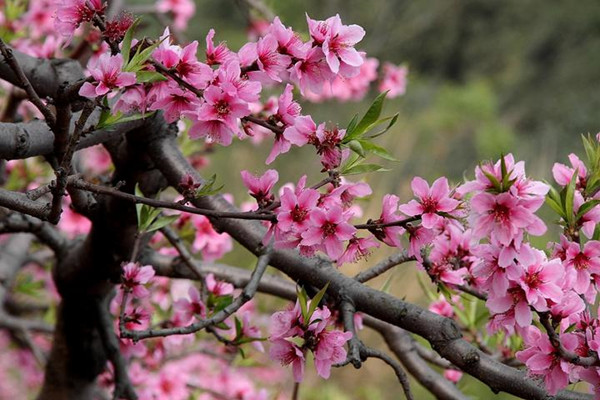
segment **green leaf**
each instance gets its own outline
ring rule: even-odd
[[[363,117],[349,135],[346,131],[346,135],[343,140],[343,143],[347,143],[352,140],[360,137],[370,128],[376,123],[380,116],[385,98],[388,92],[387,91],[377,96]]]
[[[600,240],[600,224],[597,224],[595,228],[594,233],[592,239],[593,240]]]
[[[304,287],[302,287],[298,290],[297,291],[297,295],[298,299],[301,309],[301,314],[305,323],[309,322],[308,321],[307,315],[307,308],[308,296]]]
[[[368,137],[372,139],[380,136],[386,133],[396,123],[399,117],[399,113],[396,113],[395,115],[391,117],[390,121],[386,127],[382,130]],[[383,122],[385,121],[381,120],[379,121]]]
[[[136,209],[138,225],[138,229],[140,224],[141,218],[141,213],[143,205],[144,204],[140,204],[136,203],[135,205]],[[139,187],[139,183],[136,183],[134,190],[134,194],[138,197],[143,197],[143,193],[141,191]]]
[[[327,289],[329,285],[329,281],[317,294],[313,297],[307,312],[308,318],[304,321],[309,321],[317,307],[320,302],[325,294]]]
[[[217,328],[223,330],[227,330],[231,328],[224,322],[220,322],[220,323],[213,325]]]
[[[136,73],[136,79],[138,83],[153,83],[161,81],[167,81],[168,79],[163,75],[155,71],[150,71],[142,70],[137,72]]]
[[[367,157],[366,156],[365,150],[363,148],[360,141],[356,140],[353,140],[348,143],[349,148],[357,154],[363,158]]]
[[[564,209],[568,224],[572,226],[574,222],[574,212],[573,208],[575,187],[578,175],[578,168],[574,172],[572,177],[566,189],[565,196]]]
[[[588,212],[598,205],[600,204],[600,200],[589,200],[580,206],[575,218],[575,221],[577,221],[582,217]]]
[[[124,71],[129,72],[137,72],[143,69],[144,65],[151,56],[153,52],[167,37],[166,37],[161,40],[154,43],[142,51],[140,46],[136,52],[136,53],[126,66],[125,65]]]
[[[346,129],[346,135],[350,135],[352,133],[356,126],[358,122],[358,114],[355,114],[351,121],[349,123]]]
[[[228,306],[233,302],[233,296],[229,295],[224,296],[214,297],[212,302],[214,306],[214,313],[221,311]]]
[[[225,185],[221,185],[217,187],[214,187],[217,178],[216,174],[213,174],[209,179],[205,181],[203,185],[196,191],[196,197],[213,195],[218,193],[224,186]]]
[[[364,150],[369,153],[372,153],[384,159],[391,161],[399,161],[389,153],[386,149],[367,140],[358,140]]]
[[[488,172],[481,164],[479,166],[481,171],[488,179],[491,183],[495,190],[500,193],[502,189],[500,181],[495,177],[493,173]]]
[[[236,317],[234,317],[234,321],[235,325],[236,333],[235,337],[237,338],[241,338],[242,337],[243,329],[242,322]]]
[[[354,166],[353,166],[346,170],[341,172],[341,175],[353,175],[371,172],[378,172],[389,171],[389,169],[386,169],[379,165],[375,164],[359,164]]]
[[[562,206],[549,196],[547,196],[545,200],[546,202],[552,209],[555,212],[564,219],[566,219]]]
[[[176,221],[179,217],[178,215],[170,215],[168,216],[163,216],[153,221],[151,225],[144,231],[148,232],[152,232],[160,229]]]
[[[125,65],[129,63],[129,60],[131,45],[133,38],[133,34],[141,20],[140,18],[137,18],[129,28],[126,33],[123,40],[122,45],[122,49],[121,51]]]

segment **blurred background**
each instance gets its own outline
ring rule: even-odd
[[[282,22],[300,32],[307,32],[305,12],[315,19],[324,19],[339,12],[344,24],[360,24],[368,33],[358,47],[382,62],[405,63],[411,68],[406,95],[387,103],[384,114],[401,113],[398,122],[380,141],[399,161],[385,163],[390,172],[369,175],[364,179],[375,189],[371,201],[364,204],[365,217],[378,217],[383,193],[396,193],[404,202],[410,198],[410,179],[417,174],[430,181],[444,174],[455,184],[473,176],[473,169],[481,159],[498,159],[501,153],[513,152],[516,158],[525,160],[528,176],[551,180],[551,168],[554,161],[565,162],[569,152],[582,153],[580,135],[600,131],[600,95],[595,83],[600,82],[600,1],[586,0],[576,2],[529,0],[423,0],[418,2],[395,0],[264,0]],[[391,370],[375,361],[369,361],[360,373],[349,368],[335,371],[330,381],[310,380],[301,388],[301,399],[395,399],[401,397],[400,389]],[[202,46],[206,34],[211,27],[217,31],[216,42],[225,40],[234,52],[246,41],[247,11],[234,0],[197,0],[197,13],[184,34],[188,40],[199,40]],[[215,149],[206,168],[206,175],[216,173],[226,192],[232,192],[238,204],[246,199],[239,174],[241,168],[262,174],[267,168],[263,163],[273,143],[268,139],[258,146],[246,141],[226,149]],[[331,121],[345,127],[355,113],[363,113],[377,93],[373,89],[362,102],[338,103],[334,101],[317,104],[303,103],[303,114],[311,114],[316,122]],[[305,172],[309,173],[309,182],[317,182],[319,166],[310,150],[293,148],[291,152],[278,158],[270,167],[280,171],[280,183],[295,181]],[[389,277],[392,293],[424,305],[428,302],[414,277],[416,269],[405,265],[393,274],[371,284],[378,289]],[[505,395],[496,395],[473,379],[463,378],[458,384],[472,399],[511,398]],[[247,253],[239,249],[225,260],[240,265],[249,264]],[[413,389],[418,400],[432,398],[414,382]],[[351,274],[366,265],[344,265],[343,270]],[[159,32],[159,23],[145,27],[153,35]],[[386,255],[386,249],[371,256],[371,263]],[[368,340],[377,347],[384,346],[375,335]],[[152,2],[128,0],[126,4],[147,4]]]

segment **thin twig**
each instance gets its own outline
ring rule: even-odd
[[[108,310],[108,301],[100,301],[96,304],[100,337],[104,348],[113,367],[115,386],[113,397],[115,399],[125,398],[131,400],[136,400],[138,397],[128,375],[126,361],[121,353],[118,339],[113,329],[113,322],[110,314]],[[107,299],[109,301],[110,295]]]
[[[95,184],[86,181],[78,177],[74,177],[68,181],[68,186],[83,190],[89,191],[94,193],[112,196],[133,202],[137,204],[145,204],[157,208],[162,208],[171,209],[216,218],[226,218],[256,220],[262,220],[274,222],[276,218],[273,213],[264,214],[252,212],[223,212],[187,206],[177,203],[165,201],[142,197],[120,191],[118,189]]]
[[[60,167],[55,171],[56,179],[55,184],[52,190],[53,197],[50,212],[47,219],[52,223],[58,223],[62,210],[62,197],[64,196],[68,178],[72,170],[71,161],[82,133],[85,125],[94,110],[96,106],[96,102],[88,102],[82,111],[79,118],[75,124],[75,127],[60,161]]]
[[[26,92],[30,101],[34,104],[43,115],[46,121],[51,128],[56,124],[56,117],[48,107],[44,104],[35,90],[19,64],[12,53],[12,49],[9,48],[1,38],[0,40],[0,51],[4,57],[4,61],[6,61],[16,75],[22,87]]]
[[[257,264],[248,283],[243,289],[241,294],[236,297],[231,304],[208,318],[186,326],[161,329],[151,329],[135,331],[129,330],[125,328],[124,311],[128,293],[124,292],[123,302],[121,308],[121,316],[119,325],[121,337],[131,339],[135,341],[155,337],[164,337],[174,335],[180,335],[193,333],[222,322],[238,310],[246,303],[253,298],[257,291],[261,279],[269,263],[271,252],[270,247],[264,250],[258,258]]]
[[[365,358],[377,358],[383,361],[391,367],[394,371],[399,381],[402,386],[405,395],[408,400],[414,400],[412,393],[410,389],[410,385],[407,374],[404,371],[400,363],[392,358],[388,355],[380,351],[370,348],[361,349],[361,356]]]
[[[417,259],[413,256],[408,256],[407,251],[402,251],[391,256],[380,262],[374,266],[370,268],[355,275],[354,279],[362,283],[366,282],[384,273],[395,266],[404,263],[411,261],[415,261]]]

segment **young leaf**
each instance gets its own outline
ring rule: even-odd
[[[216,181],[216,174],[213,174],[210,178],[206,180],[202,186],[196,192],[196,197],[213,195],[217,193],[225,186],[223,185],[215,188],[214,186]]]
[[[138,83],[153,83],[161,81],[167,81],[168,79],[163,75],[155,71],[147,71],[144,70],[136,72],[136,79]]]
[[[384,101],[386,96],[388,92],[387,91],[377,96],[363,117],[350,134],[346,133],[343,143],[347,143],[351,140],[358,138],[364,134],[369,128],[373,126],[380,117],[383,106]]]
[[[380,136],[384,134],[397,122],[399,115],[399,113],[397,113],[393,116],[392,116],[390,121],[386,127],[382,130],[374,134],[369,136],[370,139],[372,139]],[[385,121],[380,121],[383,122]]]
[[[329,281],[312,299],[307,313],[308,317],[305,321],[309,321],[321,300],[325,294],[327,289],[329,285]]]
[[[494,175],[494,174],[488,171],[480,164],[479,166],[481,171],[488,179],[496,191],[500,193],[502,189],[500,182]]]
[[[564,209],[568,224],[572,225],[574,221],[574,216],[575,214],[573,209],[575,188],[578,175],[578,169],[576,169],[571,179],[571,180],[566,188],[565,196]]]
[[[152,232],[160,229],[176,221],[179,217],[178,215],[170,215],[168,216],[163,216],[153,221],[148,228],[145,229],[146,232]]]
[[[346,135],[350,135],[352,133],[356,126],[358,122],[358,114],[355,114],[351,121],[349,123],[346,129]]]
[[[356,140],[353,140],[348,143],[350,149],[363,158],[367,157],[366,156],[365,150],[363,148],[360,141]]]
[[[371,172],[378,172],[389,171],[389,169],[386,169],[379,165],[373,164],[359,164],[354,166],[353,166],[344,171],[339,174],[344,175],[353,175]]]
[[[125,64],[128,64],[133,36],[134,32],[141,20],[140,18],[137,18],[129,28],[126,33],[123,39],[121,52]]]
[[[301,314],[303,318],[304,324],[308,324],[307,312],[307,308],[308,296],[304,287],[301,287],[300,290],[297,290],[297,294],[298,300],[301,310]]]
[[[367,140],[358,140],[364,150],[368,153],[372,153],[384,159],[391,161],[399,161],[391,155],[386,149],[371,142]]]
[[[576,221],[578,220],[595,207],[600,204],[600,200],[590,200],[581,205],[576,215],[575,220]]]

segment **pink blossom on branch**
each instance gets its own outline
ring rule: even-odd
[[[136,84],[136,75],[132,72],[122,72],[123,62],[123,58],[121,54],[113,55],[106,53],[101,55],[96,64],[90,66],[88,69],[95,82],[93,83],[85,82],[78,93],[82,96],[92,98],[106,95],[110,98],[117,94],[112,90],[116,90]]]
[[[333,206],[326,210],[323,210],[318,208],[314,209],[310,212],[310,221],[311,225],[306,231],[302,233],[302,245],[321,249],[327,253],[333,260],[337,260],[343,253],[343,241],[351,239],[356,231],[354,227],[347,222],[348,217],[343,212],[341,207],[337,206]]]
[[[154,277],[155,273],[153,267],[149,265],[145,266],[141,266],[137,263],[130,262],[122,266],[123,267],[122,286],[131,292],[134,297],[141,298],[148,296],[149,292],[143,285],[149,282]]]
[[[421,215],[422,224],[425,228],[430,229],[437,225],[444,218],[437,213],[450,213],[458,207],[460,202],[450,197],[450,191],[447,179],[443,177],[436,180],[430,188],[426,181],[419,177],[414,177],[411,183],[411,187],[418,200],[412,200],[407,204],[400,205],[398,210],[409,216],[414,216]]]
[[[106,6],[102,0],[57,0],[55,20],[55,28],[61,35],[67,38],[67,45],[71,41],[76,29],[80,26],[81,23],[91,21],[96,14],[101,15],[104,13]]]

